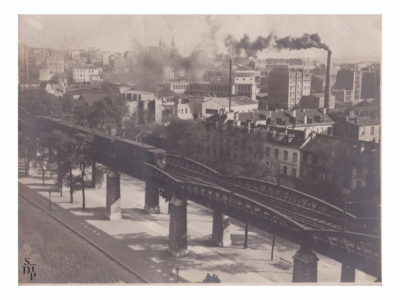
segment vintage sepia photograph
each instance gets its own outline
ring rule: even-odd
[[[281,15],[167,14],[154,15],[82,14],[18,14],[18,267],[18,285],[202,285],[349,285],[380,286],[382,281],[381,228],[381,102],[382,16],[378,14]]]

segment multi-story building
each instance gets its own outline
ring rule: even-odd
[[[301,97],[304,96],[310,95],[311,81],[311,75],[310,71],[311,67],[306,65],[292,65],[288,66],[277,67],[273,68],[269,75],[268,86],[269,103],[278,107],[288,109],[294,108],[299,102]]]
[[[200,96],[206,96],[204,97],[210,96],[225,97],[229,96],[229,81],[221,81],[217,82],[190,82],[188,88],[185,94]],[[236,85],[232,84],[232,94],[235,94],[235,86]]]
[[[256,100],[256,76],[258,72],[256,70],[246,69],[236,69],[234,72],[234,76],[235,94],[239,96],[245,96],[251,98],[252,100]]]
[[[206,163],[227,174],[233,174],[237,176],[253,176],[285,185],[294,186],[295,181],[300,175],[300,147],[304,142],[304,135],[302,132],[290,130],[271,130],[264,128],[248,128],[245,126],[236,126],[229,125],[224,116],[218,116],[213,120],[209,121],[213,126],[206,126],[206,132],[202,134],[201,140],[196,141],[194,146],[193,156],[197,159]]]
[[[364,190],[366,193],[358,195],[364,195],[362,199],[357,199],[357,196],[354,192],[350,200],[354,201],[358,200],[365,200],[364,197],[380,197],[380,161],[379,146],[375,143],[360,141],[336,136],[318,135],[312,135],[304,144],[301,148],[301,188],[306,192],[336,203],[343,200],[356,190]]]
[[[361,98],[362,74],[361,70],[359,70],[358,66],[354,65],[353,67],[339,70],[337,74],[336,79],[335,90],[341,91],[341,93],[344,93],[343,102],[358,102]],[[342,99],[341,94],[337,91],[339,98],[336,99]]]
[[[183,96],[175,101],[176,103],[176,114],[177,118],[182,119],[188,120],[189,119],[200,119],[202,116],[202,105],[204,102],[204,98],[202,97],[190,96]]]
[[[379,101],[380,99],[380,70],[378,69],[372,69],[371,67],[371,69],[363,71],[362,74],[361,98],[364,99],[372,98]]]
[[[92,67],[87,66],[83,67],[77,67],[73,68],[73,74],[72,72],[73,78],[73,82],[80,83],[95,81],[102,81],[102,68]]]
[[[358,116],[352,116],[354,117],[339,118],[336,123],[336,135],[357,140],[364,141],[369,141],[377,143],[381,142],[380,141],[380,122],[379,118],[373,118],[369,116],[360,117]]]

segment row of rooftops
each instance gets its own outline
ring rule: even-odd
[[[261,126],[254,127],[238,126],[232,119],[228,119],[226,115],[216,115],[207,119],[208,124],[212,124],[216,122],[222,122],[225,131],[232,135],[254,135],[268,143],[291,148],[295,148],[321,156],[326,157],[342,157],[356,161],[368,159],[369,157],[379,155],[379,144],[373,142],[361,141],[344,137],[313,133],[307,137],[303,131],[292,129],[286,129],[277,127]]]
[[[323,135],[324,134],[312,134],[308,140],[301,147],[302,151],[310,152],[319,156],[326,157],[340,157],[344,159],[358,160],[373,156],[379,155],[380,145],[373,142],[361,141],[353,139],[343,137]]]
[[[237,120],[244,122],[256,122],[262,120],[266,120],[266,124],[270,125],[283,126],[287,126],[291,125],[298,126],[314,124],[325,124],[327,125],[334,124],[334,122],[326,113],[325,109],[320,110],[314,109],[298,109],[291,111],[285,110],[265,111],[245,112],[237,114]]]
[[[217,122],[223,123],[223,128],[228,134],[233,136],[238,135],[256,135],[258,139],[263,139],[268,143],[282,146],[286,146],[292,148],[298,148],[304,143],[305,139],[304,132],[297,130],[278,128],[264,127],[266,126],[250,127],[238,126],[233,120],[228,118],[227,115],[215,115],[205,120],[209,124],[213,124]]]

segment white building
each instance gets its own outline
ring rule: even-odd
[[[94,81],[102,81],[102,68],[90,67],[80,67],[78,68],[73,68],[73,81],[77,83],[89,82]]]
[[[186,120],[191,119],[199,119],[201,118],[202,110],[202,105],[204,102],[204,98],[202,97],[190,96],[184,96],[176,101],[176,114],[177,118]]]
[[[256,75],[260,73],[255,70],[247,69],[237,69],[234,73],[235,94],[239,96],[245,96],[251,98],[252,100],[256,100]]]
[[[68,86],[68,80],[65,78],[59,78],[58,81],[49,81],[46,85],[45,89],[47,93],[51,94],[57,97],[62,97],[65,93]]]
[[[202,114],[203,118],[207,118],[211,116],[216,114],[225,113],[229,112],[229,98],[225,97],[210,97],[204,99],[204,103],[202,105]],[[247,97],[241,96],[233,96],[231,100],[231,112],[250,112],[258,109],[258,102],[251,99]]]
[[[171,80],[175,78],[174,68],[173,68],[169,66],[164,66],[163,71],[163,76],[164,80]]]
[[[168,83],[168,86],[170,90],[178,94],[183,94],[188,90],[189,86],[189,82],[185,81],[173,81]]]

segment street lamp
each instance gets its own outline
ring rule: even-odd
[[[179,283],[179,267],[178,266],[174,269],[176,270],[177,278],[177,283]]]
[[[352,202],[348,201],[347,202],[347,197],[345,197],[344,200],[344,204],[343,211],[344,215],[343,218],[342,231],[345,232],[346,218],[347,210],[347,206],[348,204],[352,204]]]

